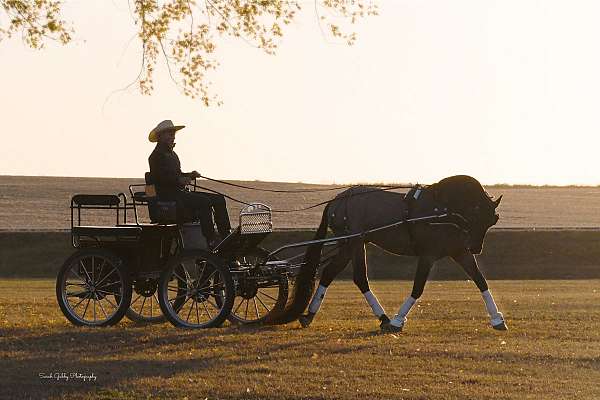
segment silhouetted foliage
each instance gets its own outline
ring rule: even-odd
[[[360,18],[377,14],[377,8],[371,0],[324,0],[302,1],[253,0],[128,0],[142,49],[142,59],[140,72],[136,80],[142,93],[149,94],[153,91],[153,75],[157,61],[161,58],[166,62],[171,78],[184,94],[194,98],[199,97],[206,106],[220,102],[210,91],[206,75],[207,71],[215,69],[218,64],[215,52],[219,38],[229,36],[243,40],[269,54],[274,54],[278,46],[278,39],[284,35],[284,26],[292,22],[304,5],[309,9],[313,8],[320,25],[328,30],[333,37],[341,39],[352,45],[356,39],[356,34],[341,28],[333,19],[353,24]],[[0,5],[9,19],[7,28],[0,22],[0,39],[20,33],[25,43],[32,48],[41,49],[47,40],[55,40],[65,45],[71,40],[72,27],[62,19],[62,1],[42,0],[0,0]]]

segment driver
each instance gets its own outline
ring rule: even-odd
[[[149,141],[157,144],[149,158],[150,174],[152,181],[156,188],[157,196],[162,200],[175,201],[186,209],[192,210],[199,214],[202,230],[210,245],[214,246],[219,240],[214,230],[212,211],[214,210],[215,219],[220,238],[226,237],[230,232],[231,228],[224,195],[202,192],[192,192],[185,190],[185,185],[201,176],[196,170],[185,174],[181,170],[180,161],[173,149],[175,145],[175,133],[186,126],[174,126],[171,120],[163,120],[149,134]]]

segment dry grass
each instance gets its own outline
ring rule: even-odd
[[[94,178],[18,177],[0,176],[0,229],[65,229],[69,227],[70,216],[68,207],[71,195],[78,193],[110,193],[127,192],[129,184],[142,182],[138,179]],[[487,190],[495,197],[503,193],[504,197],[499,210],[501,217],[498,227],[600,227],[600,187],[561,187],[500,188],[492,187]],[[278,209],[298,209],[332,198],[336,192],[289,194],[283,194],[248,191],[208,182],[201,184],[245,201],[260,201]],[[315,228],[321,219],[322,207],[307,211],[289,214],[274,214],[274,223],[276,228]],[[237,182],[252,186],[273,189],[301,189],[334,187],[296,183],[255,182]],[[241,207],[237,204],[228,200],[231,218],[236,218]],[[114,224],[112,218],[109,223]]]
[[[0,398],[100,398],[109,399],[172,398],[293,399],[297,398],[338,399],[595,399],[600,398],[600,281],[492,281],[491,285],[498,303],[507,318],[511,331],[503,333],[488,329],[484,306],[476,289],[471,282],[430,282],[418,307],[413,310],[404,333],[397,335],[382,335],[357,289],[349,282],[336,283],[329,292],[321,313],[309,329],[302,329],[296,324],[280,327],[240,328],[226,324],[223,328],[200,331],[178,330],[169,325],[139,326],[124,322],[115,327],[104,329],[77,328],[69,325],[61,314],[54,298],[53,281],[0,280]],[[410,291],[410,282],[375,282],[371,285],[391,314]],[[37,374],[53,372],[95,373],[96,382],[41,380]]]

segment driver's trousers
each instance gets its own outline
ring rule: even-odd
[[[215,239],[214,225],[212,215],[214,210],[214,217],[220,237],[224,238],[229,234],[231,227],[227,210],[224,195],[202,192],[178,192],[177,197],[178,203],[182,204],[184,208],[194,211],[199,217],[203,233],[210,242]]]

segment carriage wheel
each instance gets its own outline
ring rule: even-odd
[[[76,325],[83,326],[106,326],[115,324],[120,321],[129,307],[132,292],[130,280],[125,270],[122,260],[112,252],[96,248],[79,250],[66,260],[59,272],[56,284],[56,293],[58,302],[62,312],[69,321]]]
[[[152,278],[143,278],[134,280],[133,287],[132,300],[130,305],[125,314],[127,318],[136,323],[161,323],[165,321],[165,318],[160,308],[158,296],[158,279]]]
[[[159,301],[161,309],[166,318],[175,326],[189,328],[206,328],[220,326],[231,312],[235,293],[233,282],[228,268],[219,258],[202,251],[175,256],[167,265],[161,276],[159,283]]]
[[[233,323],[248,324],[254,324],[263,322],[269,318],[272,313],[282,311],[286,304],[288,297],[288,280],[287,276],[283,274],[274,276],[272,275],[262,277],[258,274],[251,273],[247,275],[240,275],[236,282],[236,296],[232,310],[228,319]],[[243,266],[251,266],[255,267],[261,265],[266,259],[269,253],[267,250],[260,248],[254,248],[249,254],[238,257],[237,261]]]

